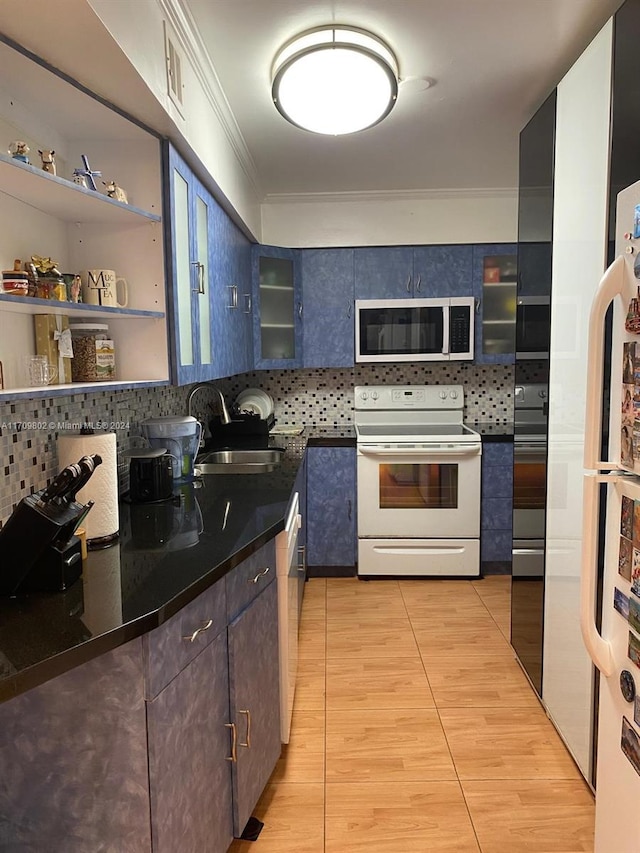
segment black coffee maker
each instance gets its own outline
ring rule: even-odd
[[[126,451],[125,456],[130,457],[129,477],[130,475],[129,498],[132,503],[140,503],[164,501],[171,497],[173,493],[172,458],[167,452],[166,448],[143,448]]]
[[[80,539],[74,533],[93,506],[92,500],[83,505],[75,500],[76,494],[88,481],[102,460],[99,455],[83,456],[78,462],[68,466],[56,476],[49,486],[22,499],[0,531],[0,595],[14,595],[26,592],[46,592],[63,591],[79,578],[82,572]]]

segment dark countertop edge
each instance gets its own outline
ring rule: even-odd
[[[318,437],[308,437],[306,444],[307,447],[333,447],[337,446],[356,447],[356,439],[354,435],[353,437],[341,436],[332,437],[326,436]]]
[[[277,536],[285,527],[285,516],[281,520],[267,528],[251,542],[234,552],[191,585],[160,608],[111,631],[81,643],[74,647],[0,680],[0,703],[10,700],[46,682],[150,632],[164,623],[247,558]]]
[[[485,443],[513,443],[513,434],[508,433],[504,433],[500,434],[496,433],[497,434],[481,434],[482,442]]]

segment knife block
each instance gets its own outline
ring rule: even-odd
[[[82,562],[75,560],[73,549],[81,543],[72,535],[79,520],[85,512],[85,506],[77,502],[39,503],[40,491],[22,499],[0,531],[0,595],[14,595],[27,591],[54,591],[64,589],[80,576]]]

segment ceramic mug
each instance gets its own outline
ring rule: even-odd
[[[85,304],[124,308],[128,303],[128,291],[126,279],[116,276],[115,270],[101,269],[94,269],[83,272],[81,276],[82,284],[82,295]],[[122,301],[118,301],[117,290],[118,285],[121,285],[123,297]]]
[[[49,362],[47,356],[43,355],[37,355],[33,356],[26,356],[24,359],[24,367],[27,384],[34,387],[39,387],[47,385],[54,381],[57,375],[57,371]]]

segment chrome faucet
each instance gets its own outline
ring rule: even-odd
[[[203,382],[195,385],[191,390],[187,399],[187,414],[192,417],[192,401],[196,393],[203,388],[208,388],[212,389],[216,392],[220,410],[220,416],[223,424],[229,424],[231,420],[223,395],[219,388],[213,382]]]

